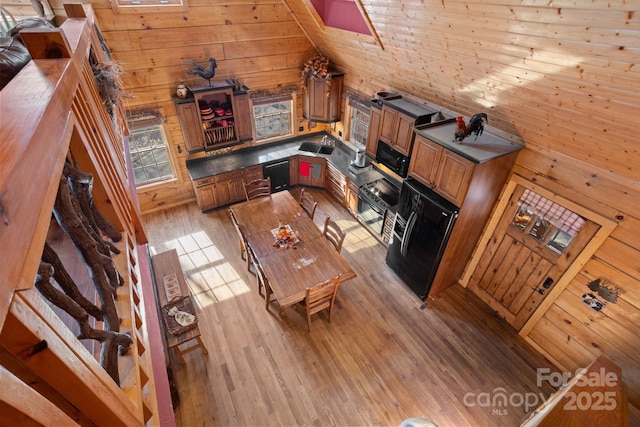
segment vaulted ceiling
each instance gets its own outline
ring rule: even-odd
[[[373,37],[319,25],[310,10],[309,0],[284,0],[316,48],[328,56],[332,63],[346,72],[346,85],[369,95],[381,90],[396,90],[466,115],[485,111],[489,117],[489,124],[520,138],[533,148],[553,150],[631,179],[638,179],[640,156],[630,123],[638,124],[640,75],[637,59],[640,52],[640,22],[631,5],[617,4],[614,8],[606,1],[577,2],[566,0],[550,3],[534,0],[523,1],[497,0],[492,1],[408,0],[397,1],[357,0],[374,32]]]

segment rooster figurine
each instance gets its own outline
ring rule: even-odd
[[[486,113],[479,113],[472,116],[468,124],[469,125],[465,124],[463,116],[458,116],[456,122],[456,128],[454,133],[455,141],[461,142],[468,136],[473,133],[476,135],[475,139],[477,140],[478,136],[482,134],[484,129],[484,123],[488,123],[488,118]]]
[[[215,75],[215,71],[217,64],[215,58],[209,58],[210,65],[209,68],[205,68],[199,65],[199,64],[192,60],[186,62],[194,67],[187,70],[190,74],[196,74],[207,80],[208,80],[209,86],[211,86],[211,80]]]

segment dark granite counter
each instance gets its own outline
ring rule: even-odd
[[[498,157],[520,150],[525,147],[515,143],[491,134],[485,131],[476,139],[475,135],[470,135],[461,142],[454,141],[454,133],[457,126],[455,122],[451,122],[440,125],[434,126],[427,125],[414,127],[415,133],[435,142],[453,152],[477,164],[483,163]]]
[[[186,161],[187,169],[192,180],[197,180],[222,173],[260,164],[266,164],[288,158],[295,155],[324,158],[334,166],[343,174],[347,176],[359,186],[383,176],[378,171],[368,168],[359,173],[353,173],[349,167],[351,161],[355,159],[355,151],[348,145],[323,132],[315,134],[305,135],[280,142],[236,151],[219,155],[200,158]],[[335,147],[331,155],[301,151],[297,149],[301,143],[306,141],[319,143],[324,135],[328,135]]]
[[[402,98],[397,99],[383,100],[383,104],[391,107],[397,110],[402,112],[407,115],[414,118],[419,122],[423,122],[425,118],[429,117],[438,112],[436,111],[419,105]]]

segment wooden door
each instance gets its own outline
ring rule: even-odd
[[[553,238],[558,230],[548,223],[540,222],[541,215],[524,215],[518,202],[526,189],[518,184],[508,204],[471,277],[469,287],[486,303],[515,328],[519,330],[546,297],[598,230],[599,225],[586,219],[580,231],[560,253],[549,247],[559,245]]]

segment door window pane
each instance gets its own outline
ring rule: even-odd
[[[558,253],[562,253],[564,250],[570,243],[573,238],[572,235],[560,229],[556,229],[554,233],[547,244],[547,248],[548,247]]]
[[[531,220],[533,213],[531,210],[529,210],[527,205],[521,205],[518,209],[513,219],[511,224],[517,227],[523,231],[525,230]]]

